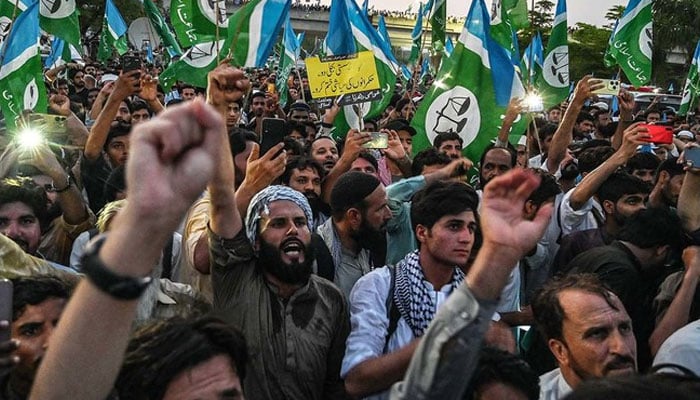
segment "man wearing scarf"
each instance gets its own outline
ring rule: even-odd
[[[411,218],[414,232],[420,248],[408,254],[398,264],[374,270],[358,280],[349,297],[352,330],[349,337],[341,372],[348,393],[355,397],[365,397],[373,399],[388,399],[388,390],[392,384],[402,378],[420,338],[424,333],[440,305],[464,279],[464,274],[459,267],[466,265],[474,242],[477,223],[478,196],[472,188],[462,182],[446,182],[438,181],[415,194],[411,207]],[[393,322],[390,314],[399,312],[398,320]]]
[[[343,399],[347,398],[340,375],[340,366],[349,329],[347,304],[342,294],[332,283],[311,273],[315,256],[311,246],[312,212],[306,196],[286,186],[270,186],[259,192],[253,197],[248,207],[244,225],[235,201],[234,186],[235,174],[230,152],[221,152],[214,176],[208,186],[210,197],[209,239],[214,305],[223,319],[244,333],[250,355],[244,385],[246,398],[254,400],[265,399]]]

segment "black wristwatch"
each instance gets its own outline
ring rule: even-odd
[[[152,281],[151,276],[143,277],[129,277],[120,275],[113,272],[106,267],[99,257],[99,251],[108,236],[104,234],[89,242],[82,257],[81,270],[95,286],[112,297],[119,300],[134,300],[140,297],[140,296]]]

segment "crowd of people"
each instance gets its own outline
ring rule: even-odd
[[[238,70],[224,63],[209,73],[206,89],[179,82],[167,93],[159,84],[156,67],[122,72],[117,65],[65,64],[45,72],[50,114],[61,120],[39,145],[28,146],[19,134],[7,141],[0,162],[0,276],[13,282],[12,311],[0,328],[11,339],[0,342],[0,399],[51,398],[98,399],[465,399],[662,398],[695,399],[700,391],[700,168],[689,155],[700,146],[700,120],[652,105],[639,110],[631,93],[622,90],[616,115],[594,92],[602,82],[587,76],[578,81],[568,101],[536,114],[526,132],[511,131],[518,118],[530,116],[522,99],[511,100],[494,140],[475,161],[463,157],[464,139],[456,132],[439,133],[429,148],[414,152],[412,119],[429,80],[399,86],[383,116],[363,121],[363,128],[336,133],[334,123],[341,106],[319,109],[311,99],[304,71],[295,71],[287,78],[286,104],[281,104],[275,69]],[[649,125],[671,126],[672,143],[650,143]],[[387,146],[368,147],[377,131],[387,136]],[[466,183],[473,168],[478,171],[475,186]]]

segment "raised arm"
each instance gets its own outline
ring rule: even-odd
[[[658,323],[649,339],[649,344],[652,354],[655,355],[665,340],[676,331],[684,326],[689,322],[691,309],[700,278],[700,247],[696,246],[690,246],[683,251],[683,259],[686,269],[680,286],[662,319]]]
[[[383,150],[383,154],[398,167],[404,177],[407,178],[411,176],[412,172],[411,165],[412,167],[412,162],[408,154],[407,155],[402,145],[398,133],[394,130],[383,129],[382,131],[388,135],[388,149]]]
[[[91,130],[85,145],[84,154],[87,159],[91,161],[95,160],[102,154],[102,150],[107,138],[111,124],[115,117],[122,101],[131,95],[137,93],[140,89],[140,81],[138,75],[140,71],[134,70],[120,76],[115,83],[114,88],[108,98],[103,109],[98,116]]]
[[[326,204],[330,204],[330,196],[332,189],[336,182],[345,172],[349,171],[352,164],[357,158],[360,152],[365,149],[361,146],[371,140],[371,135],[367,132],[360,132],[354,129],[350,129],[346,135],[345,142],[341,156],[336,164],[323,181],[322,188],[322,192],[323,200]]]
[[[260,149],[259,145],[255,143],[247,160],[245,177],[239,188],[236,189],[236,203],[240,214],[245,215],[248,206],[254,195],[277,180],[284,172],[287,160],[286,153],[283,149],[285,143],[279,143],[267,151],[261,158],[259,153]]]
[[[221,132],[225,129],[224,121],[213,109],[201,102],[192,102],[172,108],[154,120],[138,125],[132,134],[132,150],[127,168],[128,205],[116,216],[109,233],[97,254],[103,268],[122,277],[148,277],[166,242],[195,198],[201,194],[215,167],[213,160],[218,151]],[[129,338],[138,299],[126,300],[115,297],[100,289],[89,276],[81,282],[67,305],[36,377],[30,399],[105,399],[110,392],[119,370]]]
[[[36,148],[26,155],[29,157],[28,162],[44,174],[48,176],[52,179],[61,207],[63,219],[67,224],[74,225],[78,225],[87,221],[89,217],[88,208],[82,197],[80,191],[74,183],[72,177],[63,169],[55,155],[46,144]]]
[[[616,150],[621,146],[624,132],[634,121],[634,113],[635,103],[634,96],[623,88],[618,96],[618,101],[620,112],[617,128],[611,140],[612,145]]]
[[[649,143],[643,140],[650,137],[645,128],[641,127],[639,123],[629,127],[625,132],[622,146],[609,158],[593,171],[587,174],[571,194],[570,201],[570,205],[572,209],[577,210],[581,208],[598,190],[604,181],[620,167],[624,165],[636,152],[637,145]]]
[[[83,122],[74,115],[70,109],[70,100],[64,95],[55,94],[49,97],[49,109],[55,113],[66,117],[66,128],[70,144],[77,146],[84,146],[88,135],[88,131]]]
[[[565,112],[561,122],[554,134],[547,155],[547,169],[553,173],[558,169],[559,165],[566,155],[567,148],[573,139],[573,128],[577,118],[586,100],[592,95],[592,91],[604,87],[600,80],[593,79],[587,75],[582,78],[576,86],[573,98]]]
[[[151,75],[147,74],[141,77],[141,89],[138,96],[145,101],[154,114],[158,114],[164,110],[164,106],[160,102],[157,97],[157,91],[158,79],[151,76]]]
[[[544,232],[551,215],[552,205],[543,206],[532,221],[524,219],[521,211],[529,195],[539,184],[539,179],[529,171],[516,169],[491,181],[484,191],[481,213],[481,226],[484,242],[462,285],[442,305],[417,348],[403,382],[393,388],[391,399],[461,399],[466,389],[478,360],[478,351],[499,297],[514,266],[537,242]]]
[[[685,232],[690,233],[694,232],[700,229],[700,165],[686,167],[686,172],[678,199],[678,214],[681,220],[682,226]],[[681,161],[685,161],[685,155],[682,153]],[[698,145],[690,145],[686,148],[696,147]]]
[[[210,227],[215,234],[224,238],[234,238],[242,228],[242,221],[241,214],[236,206],[235,197],[235,172],[227,134],[225,128],[218,133],[217,140],[220,149],[215,154],[216,169],[213,177],[207,186],[210,196]],[[221,64],[208,75],[207,102],[216,108],[221,117],[225,120],[228,104],[241,98],[247,89],[249,83],[243,72],[226,64]]]
[[[500,129],[498,135],[496,142],[496,147],[507,147],[509,142],[509,136],[511,128],[518,116],[525,111],[525,106],[521,98],[512,98],[509,103]]]

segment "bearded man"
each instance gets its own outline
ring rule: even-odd
[[[233,198],[230,173],[227,179],[210,183],[210,253],[214,299],[214,306],[228,322],[242,331],[246,337],[251,355],[244,384],[248,399],[297,399],[346,398],[340,374],[340,367],[349,330],[349,319],[347,305],[341,292],[328,281],[312,274],[312,266],[315,256],[311,246],[312,212],[306,197],[302,193],[285,186],[269,186],[254,196],[248,208],[244,228]]]

